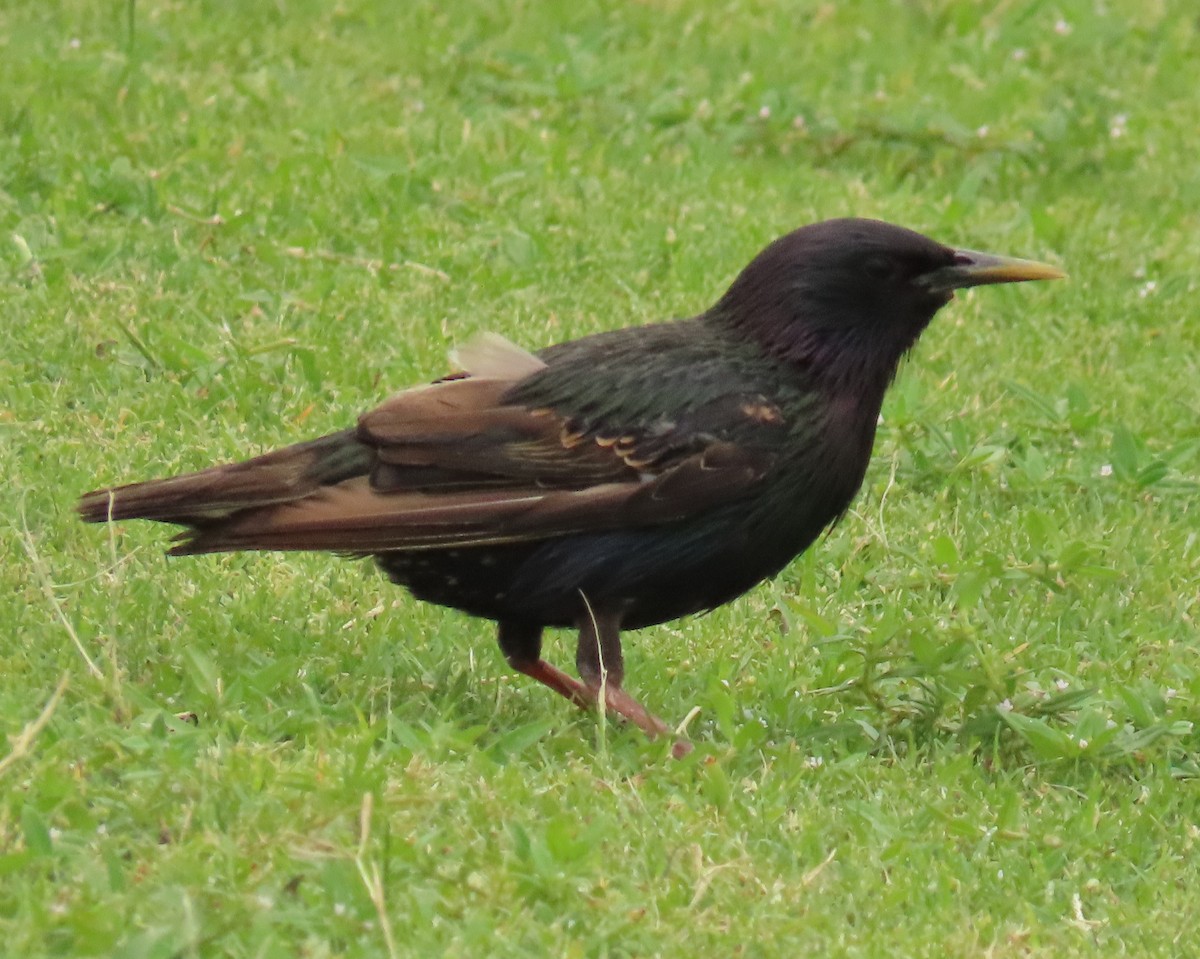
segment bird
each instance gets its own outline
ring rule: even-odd
[[[950,247],[909,229],[877,220],[841,217],[804,226],[771,242],[741,271],[714,305],[696,316],[598,333],[530,352],[495,334],[481,334],[459,348],[446,375],[389,397],[344,430],[227,465],[86,493],[77,506],[85,522],[145,519],[183,526],[168,554],[312,550],[374,560],[389,579],[422,600],[496,622],[499,647],[509,666],[582,707],[612,711],[653,738],[671,736],[671,727],[626,690],[621,634],[720,607],[777,574],[845,514],[864,481],[886,390],[921,333],[958,290],[982,285],[1062,278],[1055,265]],[[576,678],[542,658],[543,632],[550,627],[576,630]],[[692,747],[679,737],[671,749],[680,756]]]

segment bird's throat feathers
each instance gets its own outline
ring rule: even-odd
[[[927,322],[898,325],[863,324],[858,317],[840,317],[838,304],[822,303],[815,298],[771,297],[768,289],[736,297],[726,296],[710,311],[709,318],[750,338],[769,355],[793,368],[810,383],[833,395],[844,395],[849,391],[880,401],[895,375],[902,358],[914,345]]]

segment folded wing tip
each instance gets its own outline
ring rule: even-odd
[[[475,377],[516,381],[546,368],[546,364],[539,358],[496,333],[485,331],[477,334],[450,352],[450,361],[456,366]]]

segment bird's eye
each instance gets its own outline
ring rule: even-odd
[[[867,257],[863,264],[863,270],[870,278],[880,281],[890,281],[896,279],[899,274],[899,265],[890,257],[879,255]]]

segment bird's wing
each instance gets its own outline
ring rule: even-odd
[[[485,367],[488,375],[458,374],[432,385],[403,391],[359,419],[358,440],[374,451],[375,464],[370,474],[327,486],[304,498],[243,514],[217,529],[200,531],[179,547],[180,552],[238,549],[320,549],[362,553],[511,543],[677,521],[734,501],[752,491],[771,465],[783,416],[765,397],[734,392],[668,418],[662,415],[625,424],[590,425],[554,408],[509,401],[512,384],[545,364],[513,346],[508,356],[492,342],[486,363],[458,355],[464,366]]]

